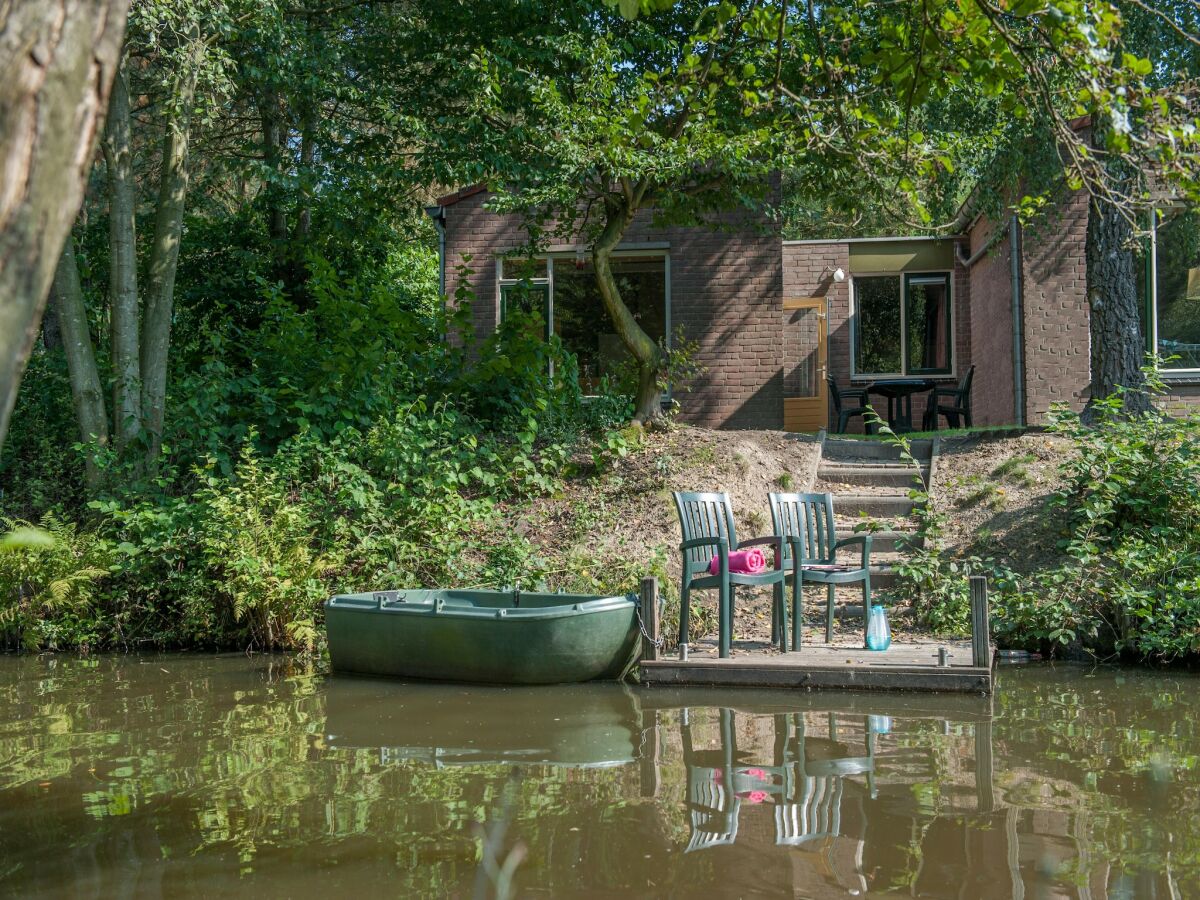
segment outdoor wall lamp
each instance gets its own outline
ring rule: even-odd
[[[846,280],[846,273],[842,268],[838,267],[836,268],[826,267],[821,274],[822,279],[827,275],[831,275],[834,282],[841,283]]]

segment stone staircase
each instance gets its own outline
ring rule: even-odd
[[[833,493],[838,539],[855,535],[854,526],[869,518],[886,523],[885,530],[873,533],[871,560],[872,588],[888,589],[894,582],[892,564],[902,556],[898,548],[913,535],[916,525],[913,518],[914,502],[908,496],[909,490],[918,484],[913,466],[901,460],[899,449],[883,442],[830,438],[824,442],[813,491]],[[922,476],[928,480],[932,451],[932,441],[913,441],[912,455],[922,467]]]

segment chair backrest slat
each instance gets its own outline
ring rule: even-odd
[[[960,405],[964,405],[969,399],[975,366],[971,365],[961,380],[958,387],[959,395],[957,399]]]
[[[835,380],[832,376],[827,375],[826,379],[835,414],[840,414],[842,409],[842,401],[840,391]]]
[[[814,561],[828,561],[832,556],[836,538],[832,495],[827,493],[771,493],[769,496],[774,533],[783,537],[793,536],[801,538],[801,550],[805,559]],[[784,542],[784,558],[790,561],[791,555],[790,543]]]
[[[732,551],[737,544],[731,504],[727,493],[674,492],[673,496],[678,513],[683,542],[701,538],[724,538]],[[716,552],[715,545],[689,549],[685,554],[686,569],[685,577],[707,568]]]

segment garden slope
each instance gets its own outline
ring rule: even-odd
[[[717,431],[676,425],[664,431],[647,431],[640,444],[621,457],[610,454],[597,465],[592,458],[576,459],[577,469],[556,495],[504,506],[495,521],[474,535],[480,556],[511,551],[514,534],[522,537],[528,556],[512,560],[513,570],[526,573],[526,584],[544,583],[548,588],[593,593],[633,591],[647,573],[659,576],[667,600],[666,623],[669,634],[677,620],[680,534],[672,491],[724,491],[730,493],[739,538],[746,539],[771,532],[767,493],[777,490],[805,490],[812,482],[819,459],[819,443],[776,431]],[[1052,564],[1060,558],[1055,546],[1062,532],[1060,517],[1046,505],[1059,484],[1058,464],[1070,446],[1061,438],[1040,433],[1006,438],[965,437],[944,438],[931,492],[935,503],[948,514],[947,552],[955,556],[992,556],[1019,572]],[[740,639],[768,640],[769,591],[740,592],[734,629]],[[709,597],[700,600],[696,621],[700,630],[715,630],[715,606]],[[892,623],[899,632],[915,629],[907,610],[896,609]],[[852,616],[851,630],[861,627],[861,621]]]
[[[577,471],[558,494],[504,507],[498,523],[481,535],[480,553],[503,544],[513,530],[527,538],[534,555],[526,568],[541,575],[550,588],[602,592],[634,589],[643,575],[659,575],[671,595],[676,595],[681,565],[677,548],[681,537],[671,494],[675,491],[724,491],[730,494],[740,540],[770,533],[768,493],[774,490],[803,490],[812,480],[819,454],[818,443],[776,431],[717,431],[677,425],[664,431],[647,431],[638,445],[621,457],[611,453],[597,462],[591,458],[577,460]]]

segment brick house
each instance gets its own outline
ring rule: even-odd
[[[721,227],[654,227],[645,212],[635,219],[614,259],[623,297],[650,336],[668,341],[678,333],[697,342],[705,373],[686,391],[675,392],[683,420],[712,427],[811,430],[835,425],[824,374],[843,387],[862,387],[882,378],[918,378],[951,387],[974,365],[974,425],[1039,424],[1056,401],[1082,408],[1089,386],[1089,331],[1084,248],[1088,209],[1086,196],[1078,192],[1027,229],[963,210],[960,232],[952,236],[784,241],[764,220],[726,220]],[[463,268],[474,294],[473,323],[479,337],[491,333],[512,303],[540,306],[553,330],[578,357],[585,394],[625,355],[601,307],[588,257],[574,244],[552,245],[530,258],[520,218],[487,210],[488,191],[476,186],[442,198],[428,211],[440,228],[443,293],[454,297]],[[1146,260],[1144,283],[1148,343],[1181,357],[1164,373],[1172,387],[1171,405],[1200,404],[1200,235],[1195,212],[1163,217]],[[912,421],[920,425],[926,394],[913,396]],[[872,397],[881,412],[887,401]]]

